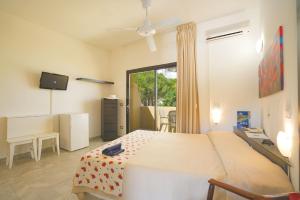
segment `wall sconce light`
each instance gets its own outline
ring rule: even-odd
[[[215,107],[212,108],[212,122],[215,124],[219,124],[221,120],[222,111],[221,111],[220,107],[215,106]]]
[[[277,145],[279,150],[283,156],[287,157],[291,157],[292,145],[292,140],[291,135],[285,132],[281,131],[279,131],[277,137]]]
[[[256,44],[256,50],[259,55],[261,52],[262,52],[264,44],[263,41],[263,39],[259,39]]]

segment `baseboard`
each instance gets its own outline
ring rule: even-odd
[[[93,136],[89,138],[89,140],[93,140],[99,138],[101,138],[101,135],[96,135],[98,136]]]

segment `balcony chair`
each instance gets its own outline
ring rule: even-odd
[[[169,111],[168,117],[169,127],[169,132],[176,132],[176,111]]]
[[[169,125],[168,120],[168,116],[165,111],[163,107],[161,107],[157,110],[159,111],[160,123],[160,129],[158,129],[162,132],[166,132],[166,129],[167,131]],[[164,131],[163,129],[164,127]]]

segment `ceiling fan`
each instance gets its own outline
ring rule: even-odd
[[[146,38],[147,43],[150,50],[151,51],[153,52],[157,50],[156,45],[154,38],[154,36],[157,32],[158,29],[166,28],[179,25],[181,21],[177,18],[173,18],[165,20],[160,21],[160,22],[155,24],[151,23],[150,19],[149,18],[149,9],[151,5],[151,0],[141,0],[142,2],[143,7],[145,10],[145,18],[143,23],[141,26],[137,27],[122,28],[114,29],[113,30],[131,31],[135,31],[136,32],[141,36],[145,38]]]

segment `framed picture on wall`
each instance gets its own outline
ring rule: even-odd
[[[278,92],[284,89],[284,68],[283,45],[283,28],[284,27],[280,26],[274,38],[274,40],[270,47],[266,53],[259,66],[259,96],[260,98],[268,96]]]

